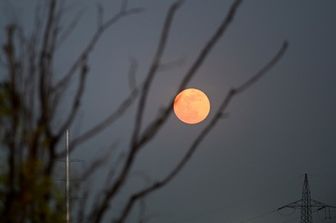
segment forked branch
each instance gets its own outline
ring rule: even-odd
[[[76,72],[76,71],[80,66],[82,60],[88,57],[88,56],[93,50],[101,37],[105,32],[105,31],[113,25],[117,23],[121,18],[139,13],[143,11],[143,9],[139,8],[134,8],[130,9],[123,9],[114,16],[99,26],[91,39],[80,55],[75,61],[68,71],[64,76],[59,82],[55,84],[54,89],[55,91],[60,90],[61,90],[68,84],[72,77]]]
[[[166,46],[172,22],[177,11],[180,7],[183,1],[177,0],[172,4],[167,13],[161,33],[158,45],[154,56],[142,88],[141,87],[139,103],[137,107],[136,115],[135,124],[132,135],[131,142],[130,150],[127,155],[125,162],[122,168],[113,185],[107,190],[106,194],[97,209],[92,213],[91,217],[91,221],[96,223],[100,222],[108,208],[109,204],[114,197],[119,191],[124,184],[129,174],[132,165],[135,159],[136,155],[138,151],[137,143],[138,135],[140,134],[143,115],[150,87],[160,65],[160,62]]]
[[[230,7],[228,13],[220,25],[202,49],[189,69],[186,73],[177,91],[177,93],[181,91],[190,81],[191,79],[202,65],[207,57],[211,51],[219,41],[229,26],[232,22],[237,11],[242,1],[243,0],[235,0]],[[153,122],[149,124],[137,142],[137,147],[141,147],[148,142],[157,134],[159,130],[166,121],[172,111],[172,105],[174,101],[173,97],[170,102],[158,118],[156,118]]]

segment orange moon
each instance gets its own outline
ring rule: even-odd
[[[180,92],[175,98],[173,108],[174,106],[174,112],[178,119],[185,123],[190,124],[196,124],[202,122],[208,115],[210,111],[210,102],[206,94],[200,90],[195,88],[189,88]]]

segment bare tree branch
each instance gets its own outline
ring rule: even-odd
[[[161,63],[161,59],[165,49],[173,20],[176,12],[180,7],[184,1],[179,0],[173,3],[168,12],[164,23],[159,42],[158,46],[151,65],[145,80],[143,88],[141,92],[140,98],[137,109],[135,121],[135,125],[132,136],[132,144],[134,145],[137,143],[138,137],[141,131],[141,127],[142,123],[144,110],[146,106],[147,97],[153,80],[158,69]]]
[[[64,28],[64,30],[60,35],[57,42],[57,49],[60,49],[60,47],[71,34],[74,31],[82,17],[83,13],[82,11],[81,11],[77,13],[77,14],[73,19],[68,26]]]
[[[104,215],[108,207],[111,200],[119,190],[124,183],[129,173],[130,168],[133,163],[137,150],[136,143],[138,135],[141,129],[141,123],[143,115],[144,109],[150,86],[157,70],[160,64],[160,61],[164,51],[173,19],[176,12],[182,4],[182,0],[178,0],[172,4],[168,11],[165,19],[158,46],[148,73],[146,78],[142,89],[136,114],[135,126],[133,132],[131,142],[131,151],[129,151],[124,165],[120,173],[115,182],[112,186],[107,192],[101,203],[97,209],[92,213],[91,217],[91,221],[96,223],[100,222]]]
[[[58,139],[64,134],[65,130],[69,128],[69,127],[73,121],[79,109],[81,100],[84,90],[85,82],[88,70],[88,67],[86,63],[86,58],[83,58],[81,71],[80,74],[80,78],[79,83],[76,94],[73,101],[71,108],[70,114],[68,115],[67,119],[63,124],[59,130],[56,135],[56,139]]]
[[[107,148],[107,152],[105,153],[100,157],[92,162],[89,167],[88,166],[82,174],[81,174],[79,178],[81,182],[82,181],[87,180],[91,176],[102,166],[111,158],[111,156],[114,152],[118,145],[118,142],[115,142]]]
[[[182,81],[177,91],[177,93],[181,91],[189,82],[198,70],[216,44],[220,39],[223,35],[233,20],[237,10],[242,1],[243,0],[235,0],[232,4],[227,15],[223,21],[209,40],[202,49],[196,59],[187,72]],[[140,147],[147,143],[151,139],[158,133],[158,131],[166,121],[171,113],[172,109],[172,105],[174,101],[174,98],[172,98],[171,101],[163,111],[160,116],[151,123],[148,126],[144,131],[144,132],[137,142],[139,148]]]
[[[131,93],[118,107],[117,110],[116,110],[107,117],[91,128],[74,139],[70,143],[70,152],[71,152],[79,145],[87,141],[95,136],[111,125],[123,115],[135,100],[139,90],[136,87]],[[65,150],[58,152],[57,157],[64,157],[65,153]]]
[[[191,158],[194,153],[200,144],[208,134],[215,126],[221,118],[224,112],[234,97],[241,93],[242,93],[255,84],[282,58],[289,44],[285,41],[280,49],[277,53],[262,69],[241,85],[236,88],[230,90],[226,97],[225,97],[216,113],[209,123],[201,132],[196,139],[195,139],[185,155],[174,168],[165,178],[138,192],[132,195],[129,199],[119,218],[116,221],[116,223],[123,223],[126,219],[136,201],[142,199],[151,193],[161,188],[169,183],[173,179],[177,176],[177,175]]]
[[[44,34],[42,42],[42,47],[40,55],[39,68],[39,89],[41,108],[41,114],[45,115],[47,112],[47,95],[49,95],[49,91],[46,80],[47,70],[47,66],[50,62],[50,56],[49,47],[51,43],[50,42],[52,34],[52,30],[54,25],[56,6],[56,0],[51,0],[49,5],[49,9],[47,22],[45,28]]]
[[[68,84],[70,79],[74,75],[76,70],[79,68],[80,64],[83,59],[88,57],[88,56],[93,50],[99,40],[106,30],[119,21],[123,17],[139,13],[143,11],[142,9],[138,8],[133,8],[125,11],[121,11],[101,25],[94,34],[93,36],[87,45],[81,53],[80,55],[74,63],[69,70],[59,82],[55,84],[54,89],[55,90],[60,90],[64,88],[64,86]]]
[[[135,74],[137,71],[137,62],[133,59],[131,62],[130,68],[128,76],[129,76],[129,80],[131,91],[130,95],[120,104],[116,110],[107,117],[101,121],[93,127],[77,137],[70,143],[70,152],[71,152],[79,145],[89,140],[111,125],[123,115],[130,107],[135,100],[138,94],[139,90],[135,85]],[[65,154],[65,149],[57,154],[58,157],[63,157]]]

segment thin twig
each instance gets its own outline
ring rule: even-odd
[[[79,22],[82,17],[83,13],[82,11],[81,11],[76,14],[76,15],[70,23],[59,36],[57,43],[57,49],[60,49],[61,47],[61,46],[71,34],[75,29],[77,26]]]
[[[104,23],[99,27],[87,45],[81,53],[80,55],[68,71],[64,76],[59,82],[55,84],[54,89],[55,90],[59,90],[63,89],[65,85],[67,85],[77,69],[78,69],[83,58],[87,58],[88,56],[93,50],[101,37],[106,30],[114,24],[118,22],[123,17],[139,13],[143,11],[142,9],[138,8],[135,8],[124,11],[121,11]]]
[[[101,132],[105,129],[110,126],[124,114],[132,104],[136,98],[138,93],[138,89],[136,87],[130,94],[118,107],[116,110],[107,117],[91,128],[75,138],[71,142],[69,146],[69,151],[71,152],[79,145],[89,140]],[[65,153],[65,150],[59,152],[57,156],[60,157],[64,157]]]
[[[56,139],[59,139],[64,133],[66,129],[68,129],[72,122],[73,122],[76,115],[79,109],[82,96],[84,92],[85,82],[86,82],[86,78],[88,71],[88,67],[86,63],[86,59],[84,57],[84,60],[82,62],[82,68],[80,74],[80,78],[79,83],[77,89],[77,91],[72,104],[70,114],[68,115],[66,120],[57,132],[56,137]]]
[[[103,154],[103,155],[92,162],[89,167],[87,167],[85,171],[81,174],[79,178],[81,182],[82,181],[87,180],[91,176],[102,166],[111,158],[111,156],[115,151],[118,145],[118,142],[114,142],[113,144],[107,147],[107,152]]]

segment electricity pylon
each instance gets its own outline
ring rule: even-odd
[[[299,201],[292,202],[277,209],[280,210],[285,208],[300,209],[301,211],[300,223],[312,223],[313,221],[312,216],[313,210],[319,211],[323,209],[327,210],[326,211],[326,214],[328,214],[328,219],[331,219],[330,210],[332,208],[336,208],[335,206],[332,206],[313,199],[311,198],[311,194],[308,179],[307,173],[306,172],[304,179],[304,181],[302,193],[302,197]]]

